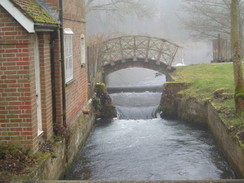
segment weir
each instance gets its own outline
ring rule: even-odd
[[[133,120],[142,119],[148,120],[152,119],[157,118],[157,109],[159,105],[159,100],[161,96],[161,92],[151,92],[145,91],[147,92],[138,93],[132,92],[134,93],[114,93],[109,95],[111,96],[114,106],[115,104],[118,114],[118,118],[121,119]]]
[[[162,92],[163,88],[163,85],[150,85],[148,86],[109,86],[108,85],[107,90],[110,94],[114,93],[129,92],[147,92],[145,91],[152,92]]]

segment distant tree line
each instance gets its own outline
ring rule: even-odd
[[[230,39],[231,31],[231,0],[184,0],[183,7],[183,11],[187,12],[188,16],[181,19],[186,29],[190,30],[195,38],[203,39],[208,38],[218,38],[219,33],[221,37],[224,38]],[[244,17],[244,2],[240,1],[238,4],[238,9],[240,17],[239,19],[240,39],[244,38],[243,37]]]
[[[86,0],[86,8],[87,14],[94,14],[98,16],[105,13],[115,16],[113,17],[121,19],[126,15],[130,15],[135,14],[139,17],[146,17],[150,16],[154,13],[150,4],[148,0],[100,0]]]

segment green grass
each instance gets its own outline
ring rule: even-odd
[[[192,86],[187,90],[185,91],[189,93],[189,94],[203,98],[210,97],[212,96],[214,91],[221,88],[225,88],[227,93],[232,93],[234,92],[233,65],[231,64],[205,64],[201,65],[192,65],[184,67],[177,67],[177,70],[173,74],[178,76],[176,81],[183,81],[187,82],[192,83]]]
[[[226,124],[231,128],[244,128],[244,114],[240,115],[235,115],[235,107],[234,98],[229,99],[225,100],[220,98],[215,99],[213,93],[218,89],[224,88],[226,93],[234,93],[234,84],[233,63],[226,63],[224,64],[211,64],[193,65],[182,67],[177,67],[176,71],[174,71],[173,76],[175,78],[175,82],[186,82],[191,83],[190,87],[185,90],[180,92],[180,94],[186,97],[194,97],[198,98],[202,100],[210,100],[218,111],[221,117]],[[244,64],[242,64],[243,70],[244,72]]]

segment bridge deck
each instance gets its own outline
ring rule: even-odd
[[[142,36],[136,35],[138,36],[123,36],[107,40],[107,41],[103,42],[99,57],[100,62],[104,65],[109,64],[114,64],[114,62],[120,61],[124,62],[126,60],[130,59],[133,61],[137,61],[138,59],[142,59],[146,61],[152,60],[156,60],[157,62],[161,62],[167,65],[167,66],[171,66],[176,54],[179,47],[177,44],[168,41],[164,39],[146,36]]]

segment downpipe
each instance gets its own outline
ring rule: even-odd
[[[59,0],[59,12],[60,28],[60,41],[61,57],[61,63],[62,79],[62,100],[63,106],[62,104],[63,110],[63,125],[66,129],[67,128],[66,117],[66,93],[65,86],[66,88],[65,81],[65,70],[64,49],[64,38],[63,21],[63,5],[62,0]]]

